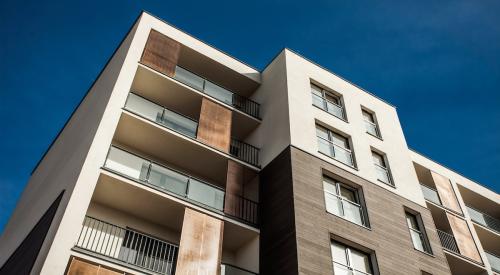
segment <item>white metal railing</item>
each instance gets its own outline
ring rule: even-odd
[[[437,191],[434,189],[425,185],[421,184],[421,188],[425,199],[430,201],[439,205],[441,205],[441,202]]]
[[[316,137],[318,138],[318,142],[319,150],[320,152],[329,156],[341,162],[350,166],[354,166],[354,163],[351,150],[342,147],[330,141],[324,139],[320,137]]]
[[[344,119],[345,119],[344,111],[343,107],[320,96],[313,93],[313,105],[324,110],[325,111],[339,118]]]
[[[102,257],[109,258],[150,271],[157,273],[170,275],[175,273],[175,266],[177,258],[178,246],[138,232],[128,228],[124,228],[87,216],[84,221],[79,237],[75,246],[84,250],[92,252]]]
[[[500,233],[500,221],[497,219],[487,214],[480,211],[469,206],[466,206],[469,214],[470,215],[472,220],[477,223],[493,230]]]

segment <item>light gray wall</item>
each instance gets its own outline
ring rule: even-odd
[[[27,235],[62,190],[66,189],[65,193],[33,269],[31,274],[38,274],[50,247],[81,170],[89,149],[93,141],[100,122],[132,40],[137,25],[134,26],[104,69],[55,141],[31,176],[13,213],[0,239],[0,267],[6,261]]]

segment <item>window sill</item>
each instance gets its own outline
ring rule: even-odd
[[[350,165],[340,161],[320,151],[317,151],[318,153],[327,157],[330,159],[331,159],[348,167],[357,171],[359,171],[359,169],[355,166]]]
[[[369,227],[365,225],[359,224],[351,221],[341,216],[335,215],[337,214],[332,213],[327,210],[324,211],[329,215],[332,215],[333,216],[341,219],[355,225],[368,230],[371,231],[373,230]]]
[[[373,135],[373,134],[367,131],[366,132],[367,134],[378,139],[382,141],[384,141],[382,137],[377,135]]]
[[[414,250],[424,254],[431,257],[435,258],[436,256],[433,254],[428,252],[422,251],[418,249],[414,248]]]
[[[393,188],[396,189],[396,188],[395,184],[388,183],[383,181],[379,179],[377,179],[378,182],[383,183],[383,184]]]

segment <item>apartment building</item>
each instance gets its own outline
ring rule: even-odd
[[[261,72],[145,12],[141,14],[35,169],[0,240],[0,274],[214,274],[237,275],[264,274],[464,274],[500,274],[500,195],[408,148],[395,107],[285,48]]]

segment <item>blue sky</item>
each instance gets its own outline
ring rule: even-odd
[[[409,146],[443,164],[499,192],[500,188],[500,45],[500,0],[468,1],[277,1],[126,1],[63,1],[3,0],[0,5],[0,115],[3,123],[0,137],[0,232],[6,222],[29,177],[31,171],[142,9],[146,10],[243,61],[261,70],[283,47],[288,47],[397,106],[399,115]]]

